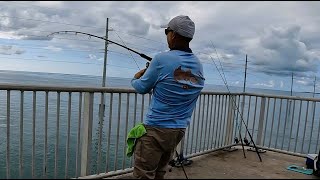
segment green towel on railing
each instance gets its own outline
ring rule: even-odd
[[[145,134],[146,134],[146,130],[143,124],[141,123],[138,124],[130,130],[130,131],[127,137],[127,148],[126,153],[127,157],[131,157],[133,153],[135,145],[136,139],[139,138]]]

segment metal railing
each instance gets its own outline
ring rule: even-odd
[[[246,121],[257,145],[265,149],[283,151],[302,156],[311,153],[317,153],[319,149],[320,123],[320,110],[316,107],[319,105],[320,99],[312,98],[303,98],[299,97],[268,95],[250,94],[245,93],[241,100],[245,102],[244,111],[244,118]],[[254,110],[249,106],[255,106]],[[245,131],[242,128],[242,133]],[[259,117],[255,117],[259,115]]]
[[[124,173],[132,171],[133,159],[125,156],[126,146],[126,139],[128,131],[138,123],[143,122],[144,116],[150,102],[151,94],[138,94],[133,90],[125,89],[74,87],[23,86],[15,85],[0,85],[0,178],[76,178],[80,177],[95,178]],[[181,150],[185,156],[191,157],[233,146],[235,137],[241,132],[242,137],[246,137],[247,133],[240,118],[247,124],[250,132],[253,136],[254,140],[259,147],[298,155],[316,152],[318,148],[320,127],[319,119],[320,113],[316,107],[320,99],[304,98],[243,93],[207,92],[202,92],[198,100],[192,116],[191,123],[187,129]],[[99,102],[102,94],[105,98],[105,106],[104,118],[99,118]]]

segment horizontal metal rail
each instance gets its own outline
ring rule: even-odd
[[[126,137],[130,129],[140,122],[144,122],[145,114],[152,98],[151,93],[143,95],[139,94],[133,89],[109,88],[37,86],[27,86],[7,84],[0,84],[0,151],[5,152],[0,154],[0,179],[7,178],[77,178],[81,177],[98,178],[111,176],[132,171],[132,165],[133,158],[126,157]],[[186,132],[180,152],[184,153],[185,157],[190,158],[234,146],[234,138],[238,138],[239,132],[250,141],[248,131],[250,132],[258,148],[304,157],[307,153],[314,153],[319,144],[320,130],[320,121],[319,98],[306,98],[248,93],[208,92],[203,90],[193,112],[190,124]],[[105,113],[101,116],[99,100],[103,96],[105,100]],[[249,127],[247,132],[243,123]]]

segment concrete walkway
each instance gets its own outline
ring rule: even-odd
[[[218,151],[208,154],[192,158],[193,162],[190,166],[185,167],[186,173],[189,179],[320,179],[313,175],[307,175],[285,169],[289,166],[294,164],[305,167],[305,158],[268,151],[260,154],[262,158],[262,163],[255,152],[245,150],[246,158],[244,158],[241,146],[236,146],[237,150],[232,152],[224,151]],[[179,168],[172,168],[172,172],[167,172],[166,179],[186,179],[186,178],[181,167]],[[115,177],[111,177],[111,179],[133,179],[132,173],[128,174]]]

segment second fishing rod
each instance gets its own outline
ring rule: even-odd
[[[212,45],[214,49],[218,59],[220,63],[221,69],[224,76],[222,76],[218,67],[215,62],[211,56],[209,56],[210,58],[213,62],[216,68],[226,87],[232,101],[232,102],[240,116],[240,118],[245,127],[246,131],[247,132],[254,147],[259,158],[260,162],[262,162],[262,159],[259,153],[258,148],[257,149],[255,142],[254,144],[253,138],[249,130],[248,131],[248,127],[243,118],[243,116],[239,109],[239,108],[236,104],[236,102],[233,97],[232,95],[231,97],[231,92],[227,83],[227,81],[224,74],[220,59],[218,55],[217,51],[212,42],[211,41],[211,45]],[[241,135],[241,128],[237,127],[239,128],[239,134],[242,147],[244,155],[244,158],[245,156],[244,147]],[[243,96],[244,98],[244,95]]]

